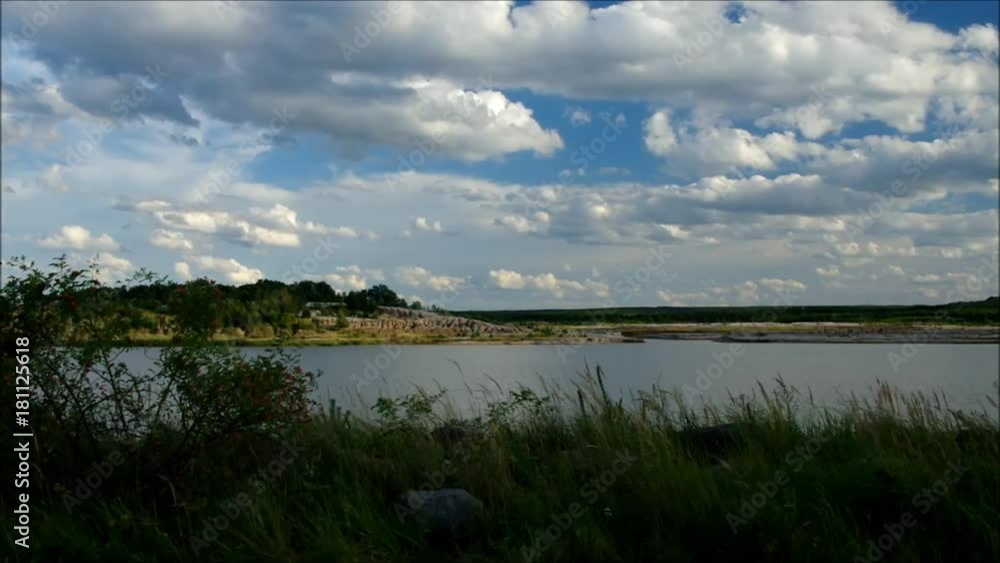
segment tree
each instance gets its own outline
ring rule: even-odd
[[[395,292],[383,284],[378,284],[367,290],[369,298],[376,306],[391,307],[405,307],[405,301],[398,296]]]
[[[376,309],[376,305],[372,300],[367,290],[363,290],[359,291],[350,291],[345,298],[345,304],[348,310],[360,312],[366,314],[372,314]]]
[[[279,348],[246,358],[237,350],[210,338],[216,327],[223,291],[206,279],[173,288],[168,299],[173,315],[174,342],[162,348],[151,369],[132,369],[124,359],[133,347],[128,338],[134,304],[115,296],[128,295],[128,284],[113,292],[104,291],[96,266],[80,270],[71,269],[63,257],[44,270],[20,257],[4,263],[19,275],[10,275],[0,289],[0,340],[6,350],[30,349],[30,400],[32,429],[45,438],[45,448],[33,449],[31,463],[51,482],[70,483],[96,466],[94,460],[107,459],[107,451],[114,451],[127,469],[119,469],[102,485],[110,497],[125,496],[122,489],[112,492],[112,481],[126,487],[158,482],[161,474],[172,475],[171,489],[199,451],[239,434],[290,435],[310,416],[311,396],[317,374],[301,370],[294,357]],[[1,373],[15,374],[14,353],[0,359]],[[0,404],[0,414],[13,420],[12,402]],[[132,278],[124,284],[150,283],[149,278]]]
[[[317,281],[304,280],[288,286],[291,291],[301,303],[310,302],[332,302],[339,301],[341,298],[333,288],[325,281],[315,282]]]

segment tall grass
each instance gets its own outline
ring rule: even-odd
[[[271,446],[253,447],[249,440],[208,452],[192,466],[190,476],[166,476],[140,493],[110,481],[69,514],[60,492],[73,484],[52,484],[45,504],[33,508],[32,555],[46,560],[127,561],[525,561],[580,562],[633,561],[865,561],[871,546],[908,512],[916,520],[880,559],[884,561],[995,561],[1000,559],[1000,459],[995,398],[982,413],[956,412],[938,395],[904,394],[881,383],[870,397],[854,397],[837,410],[810,408],[810,398],[779,382],[778,388],[732,398],[725,404],[687,404],[678,393],[656,388],[635,395],[632,401],[612,400],[606,392],[600,367],[572,389],[549,388],[546,393],[498,389],[470,424],[481,430],[454,444],[434,441],[428,431],[456,415],[442,394],[422,391],[402,399],[381,399],[367,415],[348,414],[332,404],[288,438],[303,452],[259,493],[246,479],[273,461]],[[420,488],[462,487],[484,502],[482,514],[455,534],[430,534],[411,516],[400,517],[399,495]],[[739,423],[739,442],[728,452],[702,451],[685,440],[687,428],[720,423]],[[218,504],[246,491],[252,502],[195,555],[190,537],[202,534],[206,522],[224,513]],[[936,482],[955,475],[949,464],[968,468],[942,495],[932,492]],[[612,484],[598,488],[591,481],[612,475]],[[575,503],[583,510],[578,516],[565,516]],[[785,472],[784,484],[774,483],[777,470]],[[539,535],[552,533],[553,541],[539,541]],[[930,487],[935,502],[921,492]]]

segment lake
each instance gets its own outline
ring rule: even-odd
[[[484,389],[527,387],[540,390],[542,380],[569,390],[586,367],[602,366],[608,393],[616,397],[650,389],[655,384],[662,388],[682,390],[685,385],[710,400],[725,401],[730,394],[751,393],[761,381],[767,388],[774,388],[777,377],[804,392],[810,389],[818,405],[837,406],[851,391],[866,399],[878,379],[905,391],[942,392],[953,408],[991,412],[996,417],[996,409],[988,406],[986,397],[996,397],[1000,347],[991,345],[933,344],[803,344],[769,343],[737,344],[702,341],[648,341],[643,343],[570,345],[465,345],[299,347],[302,369],[322,371],[316,398],[325,404],[330,399],[357,409],[360,403],[372,404],[380,394],[394,396],[411,392],[417,387],[447,389],[451,401],[462,408],[474,404]],[[131,351],[127,361],[136,367],[148,367],[157,350],[149,348]],[[243,348],[244,354],[258,354],[262,349]]]

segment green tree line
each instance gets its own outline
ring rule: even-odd
[[[316,308],[319,313],[338,317],[337,329],[346,326],[345,316],[374,316],[379,307],[423,308],[419,301],[409,303],[386,285],[378,284],[367,289],[338,292],[325,281],[304,280],[289,284],[272,280],[261,280],[255,283],[237,286],[224,284],[205,278],[180,283],[157,277],[148,274],[139,276],[139,281],[115,286],[98,284],[90,289],[99,300],[117,303],[130,329],[163,334],[170,332],[175,320],[187,320],[216,331],[226,329],[239,330],[248,336],[267,336],[297,331],[304,326],[310,326],[308,303],[332,304]],[[55,261],[59,267],[67,268],[62,258]],[[10,265],[28,264],[22,260],[13,260]]]
[[[624,307],[620,308],[472,311],[455,312],[465,317],[496,323],[524,323],[585,324],[608,323],[634,324],[671,323],[800,322],[923,323],[968,324],[973,325],[1000,324],[1000,300],[995,296],[982,301],[957,302],[940,305],[904,305],[880,306],[876,305],[747,307]]]

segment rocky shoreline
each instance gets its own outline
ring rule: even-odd
[[[420,311],[393,310],[386,308],[378,318],[348,318],[349,330],[299,334],[283,341],[286,346],[338,346],[390,344],[403,345],[552,345],[578,346],[598,344],[639,343],[649,340],[671,340],[758,343],[930,344],[1000,344],[1000,326],[922,325],[867,325],[854,323],[700,323],[632,325],[589,325],[532,327],[496,324],[473,319]],[[264,346],[273,342],[273,338],[251,338],[240,335],[218,339],[237,346]],[[132,344],[156,346],[169,342],[170,336],[133,335]]]
[[[669,325],[634,327],[578,327],[559,335],[540,337],[521,330],[504,334],[504,338],[491,339],[454,337],[424,344],[563,345],[575,346],[593,344],[641,343],[647,340],[675,340],[754,343],[832,343],[855,344],[1000,344],[1000,327],[920,326],[872,326],[825,323],[796,323],[792,325],[727,325],[711,324]]]

